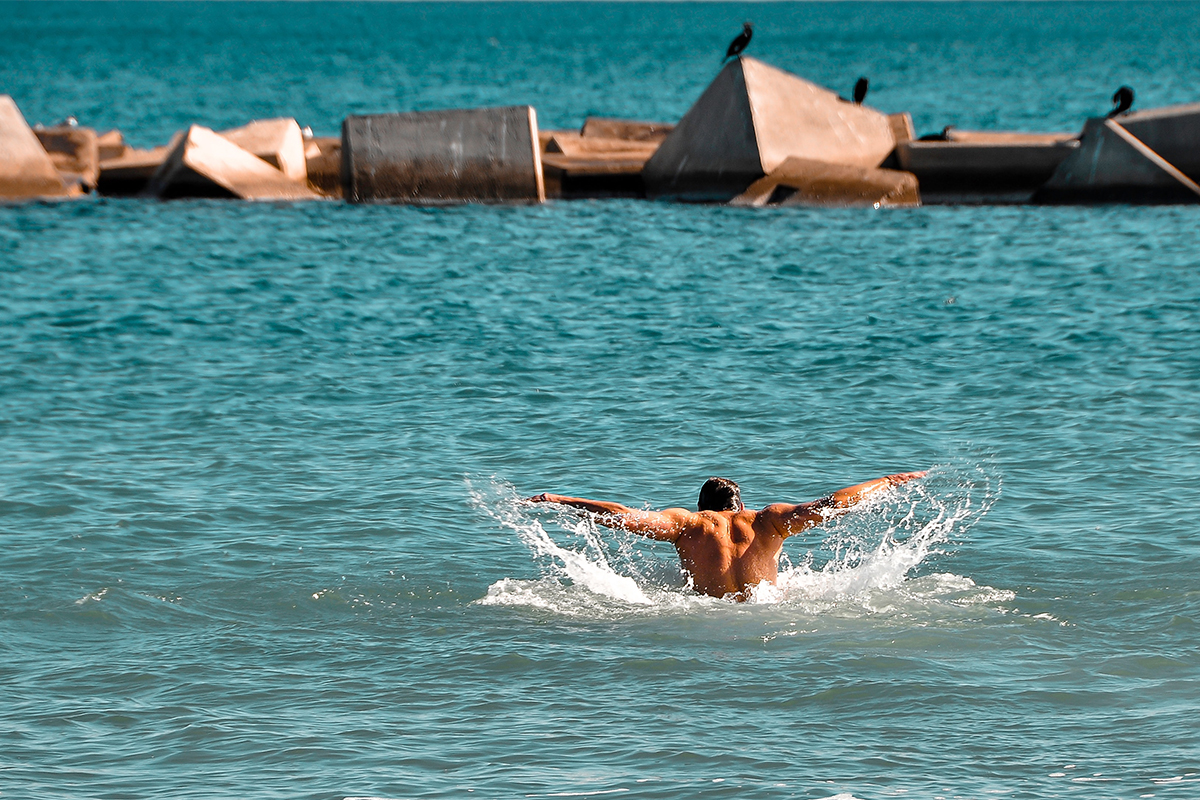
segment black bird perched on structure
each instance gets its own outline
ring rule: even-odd
[[[1120,115],[1128,111],[1132,106],[1134,99],[1134,90],[1127,86],[1121,86],[1112,97],[1114,108],[1108,113],[1107,117],[1110,118]]]
[[[869,80],[865,77],[860,77],[855,84],[853,92],[853,102],[857,105],[861,105],[867,96],[869,85]]]
[[[741,33],[733,39],[729,46],[725,56],[725,61],[741,54],[750,42],[753,34],[753,28],[751,22],[745,22]]]

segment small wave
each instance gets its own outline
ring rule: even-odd
[[[971,579],[940,571],[917,577],[917,568],[943,554],[989,511],[999,492],[999,482],[979,468],[949,465],[932,470],[927,478],[894,489],[812,530],[824,538],[796,537],[786,543],[777,583],[751,587],[749,604],[789,607],[809,613],[824,613],[837,608],[853,608],[866,613],[886,613],[917,605],[989,605],[1013,599],[1013,593],[975,584]],[[509,483],[494,477],[477,485],[468,477],[466,486],[473,505],[500,525],[514,531],[530,551],[542,575],[535,579],[504,578],[492,584],[478,604],[526,607],[572,617],[608,617],[729,605],[726,601],[695,594],[679,569],[673,548],[616,530],[600,531],[591,519],[558,507],[530,508]],[[547,532],[546,523],[574,537],[572,544],[560,544]],[[793,564],[787,554],[806,538],[810,548]]]
[[[83,597],[76,600],[74,605],[81,606],[91,602],[100,602],[109,593],[109,588],[106,587],[88,594]]]

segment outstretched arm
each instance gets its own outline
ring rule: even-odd
[[[781,534],[784,538],[802,532],[884,490],[926,476],[926,470],[891,475],[842,489],[817,500],[796,505],[776,504],[766,507],[763,513],[772,515],[782,530]]]
[[[596,522],[607,527],[625,530],[658,540],[674,542],[681,534],[691,513],[683,509],[668,509],[662,512],[635,509],[616,503],[544,493],[528,498],[527,503],[552,503],[564,505],[582,510],[592,515]]]

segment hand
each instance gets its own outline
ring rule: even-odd
[[[551,503],[556,502],[556,496],[549,493],[543,493],[528,498],[521,502],[528,503]]]

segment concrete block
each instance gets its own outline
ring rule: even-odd
[[[834,92],[743,55],[728,62],[647,163],[643,174],[648,196],[689,201],[727,201],[791,157],[859,167],[877,167],[893,149],[896,142],[887,116],[873,109],[841,100]]]
[[[315,137],[306,141],[305,157],[308,185],[310,189],[328,197],[342,197],[342,179],[341,168],[342,164],[341,137]]]
[[[888,115],[888,120],[892,131],[893,137],[896,143],[912,141],[916,138],[915,131],[911,115],[907,112]]]
[[[468,109],[347,117],[343,124],[342,143],[344,194],[349,202],[394,202],[428,204],[519,202],[541,203],[545,196],[536,114],[530,105],[498,108]]]
[[[647,122],[601,117],[587,117],[580,131],[581,136],[591,138],[599,138],[620,139],[661,143],[674,128],[672,123]]]
[[[1145,110],[1123,115],[1114,119],[1120,126],[1195,182],[1200,184],[1200,103]]]
[[[912,207],[921,205],[917,179],[912,173],[887,169],[840,165],[793,157],[786,160],[769,174],[752,184],[747,190],[730,201],[730,205],[741,206],[789,205],[829,207],[847,206]]]
[[[541,158],[547,198],[579,199],[605,197],[633,197],[640,198],[645,196],[641,175],[644,165],[659,146],[657,141],[591,136],[569,131],[559,131],[546,142]]]
[[[620,158],[641,158],[643,162],[649,159],[659,147],[659,142],[593,136],[588,137],[572,132],[559,132],[550,139],[544,148],[544,154],[558,153],[577,158],[603,158],[609,155]]]
[[[35,134],[65,183],[69,186],[79,186],[83,192],[89,192],[96,188],[99,175],[99,150],[97,133],[92,129],[78,126],[60,125],[35,130]]]
[[[1017,204],[1030,202],[1035,192],[1079,146],[1078,140],[1016,143],[917,141],[899,143],[884,166],[913,173],[919,181],[922,203],[927,204]]]
[[[952,127],[946,127],[943,132],[942,137],[944,141],[965,143],[984,144],[1049,145],[1078,139],[1078,134],[1072,133],[1035,133],[1004,131],[985,131],[963,130]]]
[[[305,186],[287,177],[281,171],[207,128],[193,124],[178,141],[147,186],[145,193],[164,199],[187,197],[217,197],[253,200],[306,200],[320,197]]]
[[[539,147],[542,153],[546,153],[546,148],[555,137],[561,135],[578,135],[577,131],[539,129],[538,134]]]
[[[541,156],[546,197],[558,199],[574,199],[623,197],[640,198],[645,196],[641,175],[646,159],[645,155],[612,153],[576,157],[558,153],[546,153]]]
[[[174,135],[169,144],[147,150],[125,147],[119,156],[101,159],[99,166],[99,179],[97,190],[99,194],[107,196],[131,196],[140,194],[145,190],[151,179],[182,138],[182,132]]]
[[[1034,202],[1051,204],[1132,203],[1143,204],[1200,203],[1200,187],[1178,169],[1128,131],[1114,119],[1094,118],[1086,121],[1078,150],[1060,164],[1052,176],[1037,192]]]
[[[277,118],[253,121],[242,127],[219,132],[224,138],[275,167],[292,180],[303,183],[307,177],[307,170],[304,139],[298,123],[292,118]]]
[[[113,129],[97,136],[98,156],[100,161],[109,160],[123,156],[128,149],[120,130]]]
[[[70,193],[50,157],[26,122],[14,101],[7,95],[0,95],[0,200],[17,199],[32,199],[42,197],[65,197]]]

